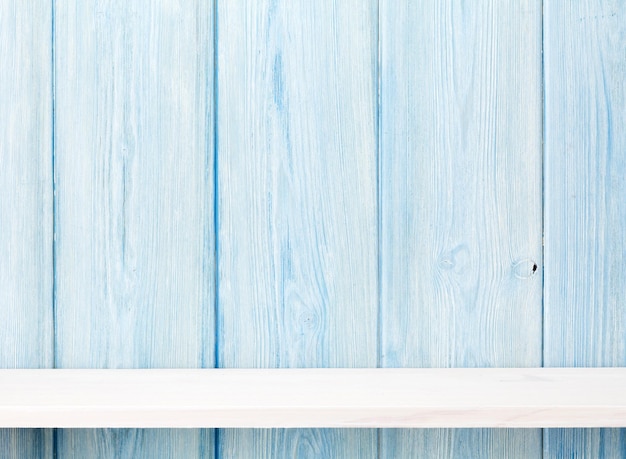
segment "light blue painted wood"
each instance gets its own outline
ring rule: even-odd
[[[213,440],[213,429],[83,429],[77,430],[63,429],[58,431],[57,458],[107,458],[124,459],[179,458],[183,459],[192,458],[214,459]]]
[[[219,457],[243,459],[252,458],[267,459],[290,458],[294,459],[359,458],[368,459],[377,457],[376,437],[377,429],[223,429],[219,438]]]
[[[382,366],[389,367],[526,367],[541,366],[542,349],[541,258],[542,214],[541,210],[542,120],[541,62],[541,1],[463,3],[450,0],[421,2],[382,0],[380,9],[381,73],[381,248]],[[537,458],[541,456],[541,430],[522,430],[418,430],[383,430],[381,458],[436,457],[502,457]]]
[[[219,366],[226,367],[375,367],[377,362],[377,255],[376,110],[377,9],[375,0],[319,1],[299,0],[291,2],[226,0],[218,2],[218,151],[219,201],[218,294]],[[219,449],[221,458],[272,458],[276,457],[367,458],[376,457],[377,430],[342,430],[298,429],[294,430],[225,430],[220,434]]]
[[[108,1],[63,0],[55,3],[56,141],[55,145],[57,302],[56,309],[56,361],[58,366],[80,368],[212,367],[214,363],[214,279],[212,90],[213,84],[213,9],[211,3],[202,0],[182,2],[174,0]],[[194,430],[65,430],[58,432],[58,457],[146,457],[213,457],[211,431]]]
[[[34,459],[53,458],[53,429],[2,429],[0,432],[0,450],[3,459]]]
[[[626,182],[626,3],[618,0],[581,0],[575,2],[559,1],[547,2],[544,19],[545,77],[545,261],[545,338],[544,357],[546,366],[626,366]],[[626,458],[626,429],[578,429],[574,430],[546,430],[544,440],[545,458]]]
[[[51,4],[45,1],[0,0],[0,306],[0,368],[47,368],[53,365],[52,280],[53,276],[52,259],[52,125]],[[0,457],[13,459],[52,458],[52,432],[48,430],[20,429],[0,429]]]
[[[220,365],[227,367],[375,366],[377,362],[378,278],[378,218],[381,225],[381,362],[385,366],[537,366],[541,364],[541,322],[545,319],[544,363],[548,366],[626,366],[626,237],[626,118],[626,4],[617,0],[546,1],[545,30],[545,317],[541,317],[541,3],[537,0],[466,5],[452,1],[380,1],[380,22],[376,1],[224,1],[219,2],[219,168],[213,165],[213,3],[208,1],[146,0],[71,0],[23,2],[0,0],[0,194],[0,368],[53,366],[52,20],[55,16],[56,162],[57,366],[66,367],[209,367],[214,365],[213,173],[219,173]],[[378,446],[374,429],[223,430],[219,457],[374,457],[380,447],[380,457],[540,457],[542,441],[538,430],[384,430]],[[58,457],[213,457],[211,430],[90,429],[58,432]],[[626,457],[626,431],[615,429],[546,430],[544,457]],[[0,430],[2,457],[52,457],[52,431]],[[377,32],[380,23],[380,156],[377,160]],[[380,168],[380,210],[377,206],[377,164]]]

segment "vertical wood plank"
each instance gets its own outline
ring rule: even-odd
[[[218,121],[219,229],[218,347],[220,367],[375,367],[377,362],[377,244],[376,129],[377,8],[375,0],[320,1],[225,0],[218,2]],[[364,458],[376,457],[376,430],[324,429],[290,429],[286,430],[224,430],[220,435],[219,450],[223,458],[317,457]]]
[[[56,359],[59,367],[68,368],[175,368],[212,367],[214,363],[214,277],[212,89],[213,85],[213,8],[210,1],[147,0],[135,1],[64,0],[56,3],[55,29],[56,113],[57,253]],[[190,457],[213,457],[211,432],[198,430],[104,430],[60,430],[57,444],[59,457]]]
[[[52,78],[51,52],[52,10],[49,1],[24,2],[17,0],[0,0],[0,153],[0,306],[2,313],[0,324],[0,368],[50,368],[53,364],[52,280],[53,276],[52,247],[53,224],[52,191]],[[22,459],[52,457],[52,431],[35,429],[0,429],[0,449],[2,457]]]
[[[547,2],[544,21],[545,109],[545,338],[544,357],[546,366],[626,366],[626,197],[626,8],[626,4],[618,0],[582,0],[575,2],[558,1]],[[545,458],[581,457],[598,458],[626,457],[626,429],[546,429],[544,438]]]
[[[381,258],[382,364],[386,367],[540,367],[542,355],[541,248],[542,222],[541,183],[542,169],[541,1],[466,3],[449,0],[420,2],[381,0]],[[381,457],[512,457],[529,458],[541,456],[541,430],[432,429],[428,430],[384,430],[381,441]]]

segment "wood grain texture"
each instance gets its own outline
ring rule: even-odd
[[[381,249],[382,365],[386,367],[501,367],[541,365],[541,256],[542,214],[541,210],[542,118],[541,67],[541,1],[464,3],[451,1],[418,2],[382,0],[380,12],[381,70]],[[381,457],[541,457],[541,432],[537,430],[514,431],[502,430],[395,430],[382,433]]]
[[[57,269],[56,362],[61,368],[177,368],[212,367],[214,363],[214,279],[212,90],[213,84],[213,8],[209,1],[144,0],[134,2],[65,0],[56,2],[55,19],[56,121],[56,265]],[[58,457],[213,457],[211,433],[199,431],[72,430],[58,432]]]
[[[299,369],[109,369],[0,370],[0,427],[228,427],[232,428],[391,427],[626,427],[626,368],[433,368]],[[306,444],[294,440],[299,438],[277,431],[263,433],[267,438],[264,445],[280,444],[282,451],[290,451]],[[336,435],[331,429],[324,433],[311,431],[311,448],[323,451],[324,437]],[[327,456],[332,457],[332,448],[327,448]]]
[[[377,214],[376,191],[376,1],[349,0],[340,2],[299,0],[292,2],[226,0],[218,2],[218,134],[219,282],[218,295],[219,367],[376,367],[377,347]],[[374,457],[376,450],[376,431],[324,430],[237,431],[227,430],[220,435],[220,457]]]
[[[0,450],[3,458],[10,459],[53,458],[53,429],[31,429],[33,428],[21,429],[0,429]]]
[[[0,368],[44,368],[53,366],[52,280],[53,276],[52,247],[53,222],[52,217],[52,101],[51,29],[52,14],[50,2],[42,1],[22,2],[18,0],[0,0],[0,163],[0,308],[2,312],[0,323]],[[0,429],[0,449],[3,457],[24,459],[52,457],[52,436],[50,431]]]
[[[626,3],[615,0],[582,0],[575,2],[558,1],[546,3],[544,23],[545,71],[545,258],[545,336],[544,359],[546,366],[626,366],[626,251],[626,131]],[[609,458],[626,457],[626,430],[547,430],[544,437],[545,457],[578,457]]]

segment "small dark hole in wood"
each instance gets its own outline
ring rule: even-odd
[[[536,272],[538,268],[537,264],[533,264],[532,271],[534,273]]]

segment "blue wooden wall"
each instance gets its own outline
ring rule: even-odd
[[[0,0],[0,368],[434,367],[626,366],[626,3],[620,0],[522,1],[399,0]],[[14,458],[475,458],[626,458],[625,429],[222,429],[0,430],[0,457]]]

